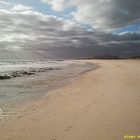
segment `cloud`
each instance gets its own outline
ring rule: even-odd
[[[56,10],[58,9],[53,7],[58,7],[55,5],[59,5],[60,8],[61,6],[60,10],[62,10],[67,7],[75,7],[77,10],[71,14],[73,15],[73,16],[76,21],[82,23],[89,24],[95,28],[97,28],[105,30],[111,30],[116,29],[135,23],[140,23],[140,1],[138,0],[81,0],[62,0],[60,3],[59,0],[44,0],[44,2],[46,2],[50,4],[54,10]]]
[[[63,6],[67,3],[66,0],[42,0],[43,3],[47,3],[52,6],[52,9],[56,11],[60,11],[64,10],[65,7]]]
[[[37,58],[39,59],[44,58],[67,58],[86,57],[90,57],[94,55],[102,55],[106,54],[119,55],[129,56],[130,55],[138,55],[140,52],[140,32],[133,33],[129,32],[119,35],[106,32],[95,29],[90,31],[88,31],[80,26],[80,25],[74,22],[69,20],[65,20],[57,17],[43,14],[36,11],[31,7],[24,5],[16,5],[9,10],[1,9],[0,12],[0,54],[0,59],[5,58],[28,58],[26,59]]]
[[[14,7],[10,10],[17,11],[31,11],[32,9],[32,7],[27,6],[19,4],[18,4],[14,5]]]
[[[12,4],[4,0],[0,0],[0,4],[5,5],[9,5]]]
[[[12,4],[11,3],[5,0],[0,0],[0,9],[8,9],[10,5],[11,7]]]

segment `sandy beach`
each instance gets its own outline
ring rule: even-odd
[[[44,97],[36,101],[29,104],[23,106],[16,110],[15,116],[12,116],[8,119],[0,122],[0,140],[124,140],[124,135],[140,135],[140,60],[78,60],[81,61],[90,62],[101,66],[98,68],[83,74],[71,83],[58,89],[51,91]]]

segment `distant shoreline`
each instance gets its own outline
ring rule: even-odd
[[[112,56],[96,56],[92,57],[80,58],[82,60],[86,59],[84,60],[88,59],[86,60],[92,59],[90,60],[94,59],[92,60],[96,59],[95,60],[97,59],[98,60],[102,59],[100,60],[132,60],[130,59],[134,60],[132,59],[137,60],[139,60],[140,58],[140,56],[124,57]]]

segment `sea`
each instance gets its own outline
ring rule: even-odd
[[[68,60],[40,60],[36,61],[34,60],[13,60],[15,61],[11,60],[2,60],[4,61],[0,61],[0,74],[5,72],[14,71],[23,70],[27,70],[31,68],[41,68],[52,67],[50,68],[56,67],[60,67],[69,65],[72,61]]]
[[[7,75],[11,76],[13,74],[11,73],[16,73],[20,74],[24,72],[25,73],[20,76],[12,77],[8,79],[0,79],[0,110],[4,110],[2,108],[12,107],[17,106],[24,101],[24,102],[30,99],[34,99],[45,95],[52,86],[52,88],[56,87],[59,82],[57,84],[53,82],[52,83],[51,82],[54,77],[62,77],[63,73],[64,72],[59,72],[64,70],[63,69],[74,63],[73,61],[69,60],[37,60],[39,61],[31,60],[6,60],[4,61],[0,61],[0,76]],[[25,74],[32,70],[36,72],[32,75]],[[62,78],[55,78],[56,80],[54,81],[58,81]],[[40,68],[43,71],[39,71]],[[51,87],[50,84],[50,82],[51,83]]]
[[[83,73],[91,70],[97,67],[95,65],[84,62],[81,62],[77,60],[40,60],[36,61],[32,60],[24,61],[26,60],[14,60],[16,61],[8,60],[2,60],[4,61],[0,61],[0,76],[3,75],[10,75],[13,73],[25,73],[20,76],[14,77],[7,79],[0,79],[0,119],[7,112],[13,108],[16,108],[21,106],[31,101],[34,101],[45,96],[47,96],[48,92],[57,88],[59,88],[66,85],[70,83]],[[28,74],[29,71],[32,71],[36,73],[34,73]]]

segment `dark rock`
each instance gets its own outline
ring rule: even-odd
[[[27,75],[31,75],[35,74],[35,72],[28,72]]]
[[[7,74],[3,74],[5,75],[0,75],[0,80],[9,79],[11,79],[11,76]]]
[[[23,71],[22,74],[25,75],[32,75],[36,73],[34,72],[28,71],[30,72],[26,71]]]
[[[38,72],[36,70],[32,70],[29,72],[34,72],[32,73]]]
[[[48,70],[54,70],[54,68],[48,68]]]
[[[49,70],[48,68],[39,68],[39,72],[45,72]]]
[[[27,71],[23,71],[21,72],[23,75],[27,75],[29,73]]]
[[[21,72],[15,71],[13,72],[12,72],[11,76],[14,77],[21,77]]]

